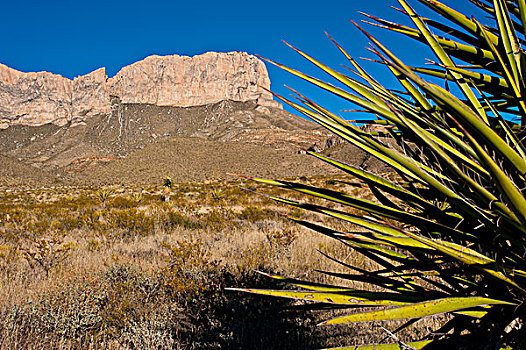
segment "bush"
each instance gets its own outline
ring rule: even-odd
[[[198,248],[199,244],[195,240],[169,246],[170,257],[165,268],[153,273],[146,273],[128,265],[113,265],[95,276],[76,277],[57,288],[44,294],[36,301],[0,310],[0,338],[3,344],[17,344],[22,348],[44,347],[51,349],[64,348],[109,347],[170,349],[174,348],[201,349],[247,348],[254,349],[310,349],[317,346],[313,320],[305,317],[297,311],[283,309],[291,302],[284,301],[269,303],[258,298],[242,298],[224,290],[224,286],[234,283],[243,286],[254,285],[262,287],[275,287],[273,283],[252,272],[241,275],[217,268],[203,269],[191,264],[208,264],[199,258],[195,259],[187,249]]]

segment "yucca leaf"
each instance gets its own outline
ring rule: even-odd
[[[356,281],[365,283],[372,286],[376,286],[397,292],[406,292],[410,293],[423,292],[427,292],[429,291],[420,286],[414,286],[409,284],[405,281],[401,281],[392,277],[385,277],[376,272],[372,272],[347,264],[332,257],[320,251],[317,251],[325,257],[345,267],[357,272],[359,274],[348,274],[316,270],[318,272],[334,277],[340,278],[349,281]],[[358,247],[353,247],[356,251],[375,262],[379,265],[390,271],[394,271],[402,268],[396,265],[373,253]],[[410,261],[404,261],[405,266],[407,265],[412,266]]]
[[[490,128],[487,124],[480,120],[478,115],[471,110],[453,95],[436,85],[425,82],[419,77],[403,68],[396,63],[390,63],[396,65],[398,69],[430,95],[440,105],[445,109],[450,111],[461,118],[478,132],[481,137],[482,137],[512,163],[520,173],[522,175],[526,174],[526,161],[518,154]],[[449,197],[454,198],[458,196],[431,178],[426,178],[426,181],[434,187],[441,190]],[[360,28],[378,47],[397,62],[401,62],[380,43],[373,37]]]
[[[460,30],[457,30],[453,27],[444,23],[439,22],[429,18],[421,17],[422,21],[428,25],[441,31],[448,34],[448,36],[454,37],[462,42],[468,43],[474,46],[481,46],[480,38],[474,37]],[[362,12],[358,12],[374,20],[378,23],[382,24],[388,27],[408,29],[411,30],[413,29],[384,19],[378,18]],[[408,13],[402,9],[391,6],[391,7],[400,12],[408,16]]]
[[[476,162],[464,155],[464,152],[469,154],[470,152],[476,153],[470,147],[458,139],[459,144],[455,142],[456,137],[446,131],[443,132],[442,135],[447,134],[453,142],[457,145],[461,145],[463,152],[459,151],[455,148],[451,146],[441,138],[432,133],[429,132],[424,129],[421,129],[421,132],[432,141],[441,148],[445,150],[450,154],[461,161],[463,164],[477,172],[481,177],[487,177],[489,174],[485,169]]]
[[[462,311],[458,311],[453,313],[463,315],[475,318],[481,318],[487,315],[489,313],[486,311],[479,311],[469,310],[466,310]]]
[[[333,277],[355,282],[361,282],[373,286],[394,291],[398,293],[415,295],[424,294],[428,297],[437,296],[444,296],[444,293],[438,293],[406,281],[399,281],[392,278],[381,278],[381,276],[376,276],[376,279],[372,278],[363,273],[359,274],[353,274],[315,270],[317,272]],[[419,300],[425,299],[425,297],[421,297]]]
[[[308,222],[298,221],[297,222],[320,233],[336,239],[353,248],[367,251],[398,262],[402,262],[413,259],[409,256],[389,248],[386,246],[394,246],[386,240],[371,238],[360,234],[336,232],[336,231],[317,225]],[[282,202],[293,206],[292,202],[283,199]],[[299,203],[296,207],[307,209],[307,206],[303,206]],[[336,217],[338,216],[332,215],[332,216]],[[418,242],[414,243],[418,245]],[[411,244],[412,242],[406,243]]]
[[[486,103],[493,113],[499,124],[502,128],[506,134],[508,141],[513,147],[521,156],[524,159],[526,159],[526,148],[513,131],[508,122],[503,119],[501,115],[490,101],[485,97],[485,101]]]
[[[509,302],[481,297],[454,297],[428,301],[397,307],[379,310],[357,313],[351,315],[341,316],[320,323],[320,325],[327,325],[366,322],[394,320],[409,319],[425,317],[440,314],[457,311],[474,307],[486,305],[507,305],[511,306],[515,304]]]
[[[275,274],[268,273],[260,271],[256,271],[262,275],[282,282],[291,284],[298,287],[315,291],[328,292],[349,292],[355,290],[347,287],[340,287],[336,286],[317,283],[290,278]]]
[[[338,44],[331,36],[326,33],[329,38],[337,47],[353,66],[357,70],[357,74],[366,81],[370,84],[371,88],[366,88],[374,94],[376,94],[381,98],[386,99],[389,101],[395,101],[398,103],[402,103],[407,108],[415,108],[408,103],[403,103],[406,101],[403,101],[390,91],[384,87],[369,74]]]
[[[411,178],[418,181],[422,181],[419,177],[404,166],[391,157],[387,156],[383,153],[379,152],[376,148],[380,145],[376,142],[365,138],[359,135],[365,134],[354,127],[350,127],[347,129],[340,124],[335,123],[322,115],[309,110],[278,95],[275,95],[283,101],[291,106],[309,118],[316,121],[321,125],[350,142],[359,148],[373,155],[382,161]],[[423,164],[422,167],[426,167]]]
[[[515,86],[519,86],[519,75],[518,71],[519,61],[518,55],[520,50],[520,45],[514,31],[505,1],[500,0],[493,0],[498,27],[500,32],[500,37],[508,59],[509,66],[512,72]]]
[[[384,100],[380,98],[375,94],[358,82],[332,69],[325,65],[298,49],[286,42],[284,43],[287,45],[298,53],[316,66],[334,78],[371,102],[386,109],[387,107]]]
[[[478,116],[454,96],[449,93],[440,87],[436,85],[425,82],[417,76],[407,71],[403,71],[407,76],[430,95],[433,96],[434,100],[444,108],[450,111],[460,118],[480,135],[486,141],[513,164],[517,171],[522,175],[526,174],[526,161],[491,129],[487,124],[479,120]]]
[[[348,120],[349,123],[360,124],[372,124],[377,125],[388,126],[393,125],[390,121],[382,119],[362,119],[358,120]]]
[[[365,99],[352,94],[347,91],[303,73],[280,64],[265,58],[261,58],[268,62],[273,64],[288,72],[297,76],[302,79],[328,91],[349,101],[374,112],[385,117],[394,117],[390,111],[384,107],[385,103],[383,102],[379,105]]]
[[[469,45],[442,37],[436,36],[435,39],[440,45],[442,49],[448,52],[452,55],[465,61],[481,62],[481,57],[487,61],[494,61],[493,53],[486,49],[481,49],[480,47]],[[381,25],[365,21],[363,22],[385,29],[405,35],[422,43],[426,43],[425,37],[418,31],[412,28],[396,24],[390,25]]]
[[[438,121],[436,116],[434,122],[424,121],[427,126],[434,129],[434,131],[446,140],[450,141],[455,145],[461,148],[465,152],[474,157],[476,157],[475,152],[464,142],[456,136],[451,131],[439,126],[437,121]],[[437,142],[450,153],[460,158],[465,162],[470,163],[471,166],[477,167],[476,163],[470,160],[461,153],[442,140],[442,139],[423,129],[422,132]],[[418,92],[415,97],[412,91],[417,91],[411,83],[407,81],[404,75],[398,71],[395,67],[388,66],[393,72],[400,82],[415,99],[417,99],[422,95]],[[433,108],[428,102],[427,105],[422,104],[422,106],[429,115],[434,116],[431,112]],[[478,167],[482,172],[486,172],[479,167]]]
[[[485,272],[503,282],[516,288],[523,293],[526,291],[502,272],[495,269],[491,264],[495,261],[473,250],[454,243],[429,239],[418,235],[408,231],[404,232],[410,237],[423,243],[428,245],[449,256],[460,261],[465,264],[470,265]]]
[[[485,91],[488,90],[491,92],[497,92],[500,90],[505,90],[509,88],[509,86],[505,79],[501,78],[497,76],[485,74],[478,72],[471,71],[466,69],[460,68],[453,66],[444,66],[447,70],[454,71],[473,81],[478,85],[480,89]],[[441,78],[446,78],[451,81],[454,77],[446,71],[428,68],[411,67],[412,71],[424,74]]]
[[[419,0],[420,2],[429,7],[454,23],[462,27],[475,36],[479,36],[479,29],[476,23],[472,20],[461,13],[458,12],[438,1],[434,0]],[[489,38],[494,45],[498,45],[499,39],[497,35],[490,33]]]
[[[434,212],[440,211],[436,206],[423,198],[405,189],[404,188],[381,177],[359,168],[333,159],[312,151],[306,151],[306,153],[311,155],[344,171],[362,180],[372,183],[380,188],[402,200],[417,203]]]
[[[338,87],[283,66],[285,70],[319,87],[356,105],[355,110],[375,114],[378,119],[355,121],[385,127],[372,130],[359,128],[297,92],[299,103],[285,102],[324,127],[390,166],[402,181],[371,172],[315,152],[307,153],[357,178],[360,182],[351,184],[368,190],[376,199],[368,200],[356,198],[341,189],[335,191],[294,182],[256,179],[261,182],[313,196],[317,204],[270,196],[273,200],[343,221],[341,224],[350,224],[350,232],[297,219],[292,220],[346,245],[378,265],[371,272],[321,253],[352,273],[318,271],[330,277],[344,279],[349,283],[362,283],[381,292],[351,291],[359,299],[409,302],[413,304],[382,306],[329,320],[322,324],[331,324],[408,319],[412,320],[443,313],[451,313],[453,318],[437,331],[442,335],[435,340],[455,339],[465,326],[471,335],[488,328],[495,329],[495,349],[501,339],[512,339],[517,331],[503,333],[502,329],[523,312],[522,308],[493,307],[499,305],[521,305],[526,294],[526,275],[524,271],[526,247],[526,150],[522,138],[525,130],[504,118],[515,121],[518,115],[526,125],[525,81],[526,61],[525,41],[515,33],[515,29],[526,32],[526,0],[484,0],[476,5],[490,13],[497,25],[483,25],[435,0],[418,0],[449,21],[442,23],[417,15],[407,0],[399,0],[405,14],[410,17],[417,29],[412,28],[368,15],[375,25],[417,40],[431,48],[440,61],[431,63],[445,70],[409,67],[370,34],[357,26],[371,41],[371,50],[379,59],[373,61],[385,65],[402,86],[401,90],[388,89],[361,66],[335,41],[329,37],[352,65],[349,69],[356,77],[338,72],[310,56],[294,48],[302,56],[345,86]],[[339,286],[313,285],[303,281],[277,278],[317,294],[318,304],[327,293],[342,294]],[[444,87],[423,80],[422,73],[446,80]],[[451,80],[457,84],[463,96],[459,99],[449,88]],[[433,34],[429,28],[441,30],[447,38]],[[415,301],[400,300],[398,295],[405,295]],[[503,322],[495,320],[496,311],[504,318]],[[308,295],[296,294],[304,301]],[[333,308],[343,308],[336,304],[327,304]],[[479,318],[470,322],[463,317]],[[359,210],[349,214],[348,208]],[[292,293],[288,291],[272,291],[276,293]]]
[[[425,340],[423,341],[412,342],[404,343],[374,344],[359,345],[355,345],[342,347],[330,348],[322,349],[325,350],[395,350],[414,349],[419,350],[424,348],[424,347],[432,342],[432,340]]]
[[[406,120],[404,116],[400,114],[400,119],[409,124],[408,126],[414,133],[420,137],[420,142],[426,144],[430,149],[434,150],[436,158],[443,160],[443,164],[454,174],[465,183],[464,184],[469,186],[470,190],[480,195],[488,203],[492,203],[501,213],[503,215],[507,217],[512,221],[516,220],[516,216],[496,197],[492,193],[469,176],[461,169],[454,162],[446,153],[441,151],[421,130],[418,126],[410,121]],[[476,210],[472,210],[469,206],[469,203],[467,209],[465,203],[459,203],[464,207],[466,211],[471,212],[476,215],[477,214]]]
[[[520,219],[523,227],[526,226],[526,200],[520,191],[514,183],[494,161],[482,148],[474,138],[470,134],[466,132],[466,134],[475,150],[479,155],[479,156],[492,174],[495,181],[501,190],[502,194],[506,197],[514,210],[513,210]]]
[[[406,110],[410,110],[416,113],[417,109],[411,104],[400,98],[384,87],[378,82],[359,65],[335,40],[326,33],[329,38],[339,49],[349,61],[354,66],[357,71],[357,74],[370,84],[372,88],[364,87],[372,93],[378,95],[379,98],[395,105],[400,106]],[[428,104],[423,95],[420,94],[417,90],[413,88],[414,89],[410,90],[414,98],[420,103],[429,111],[433,107]]]
[[[258,271],[258,273],[268,277],[282,282],[291,284],[297,287],[315,291],[326,292],[357,292],[354,289],[330,285],[315,283],[286,277],[274,274],[271,274]],[[369,278],[369,283],[374,279],[382,280],[381,281],[382,284],[388,283],[392,283],[394,281],[385,277],[381,277],[373,273],[367,272],[363,272],[365,273],[359,276]],[[387,296],[394,298],[398,297],[401,294],[383,293]],[[382,294],[374,293],[369,296],[379,297]],[[367,291],[360,291],[365,295],[369,295]],[[404,282],[398,282],[402,285],[406,285]],[[410,299],[414,301],[419,299]]]
[[[490,41],[488,37],[488,32],[484,29],[480,23],[476,22],[480,29],[483,36],[486,40],[496,59],[496,61],[504,73],[504,77],[511,89],[506,90],[516,99],[516,103],[521,109],[523,113],[526,113],[526,105],[521,96],[521,89],[516,78],[509,70],[502,56],[494,45]]]
[[[445,234],[451,234],[459,236],[466,235],[463,232],[447,226],[444,224],[435,222],[419,216],[369,201],[348,195],[344,193],[286,181],[281,181],[256,178],[252,178],[252,180],[285,188],[341,204],[369,212],[369,213],[378,215],[396,220],[402,221],[426,228],[433,233],[434,229]],[[347,214],[331,209],[317,206],[310,204],[304,204],[287,199],[280,198],[275,196],[269,196],[273,199],[288,204],[333,215],[337,215],[342,218]],[[396,229],[389,229],[390,235],[396,235]]]
[[[285,98],[279,97],[284,101],[305,115],[321,124],[363,150],[372,154],[397,170],[421,182],[433,184],[441,192],[447,193],[452,196],[456,195],[436,178],[444,180],[451,181],[447,177],[425,165],[371,139],[362,137],[365,133],[355,128],[348,127],[349,125],[333,114],[310,101],[304,101],[308,106],[317,110],[317,114],[296,104],[289,102]]]
[[[304,204],[294,201],[273,196],[269,196],[273,199],[293,206],[326,214],[346,221],[365,228],[374,232],[372,236],[374,239],[397,245],[401,247],[409,247],[423,249],[436,249],[440,252],[471,265],[485,265],[494,263],[495,261],[471,249],[458,244],[441,240],[435,240],[423,237],[411,232],[405,231],[356,216],[339,211],[310,204]],[[394,258],[398,257],[407,258],[392,251],[387,252],[376,244],[363,244],[355,243],[362,248],[368,247],[371,249],[377,250]],[[330,232],[332,236],[346,238],[353,238],[343,233]],[[502,275],[495,271],[494,274],[499,276]],[[481,267],[487,270],[491,270],[489,268]]]
[[[526,1],[524,0],[518,0],[519,8],[519,17],[521,21],[522,25],[522,34],[526,36]]]
[[[407,12],[409,16],[422,34],[434,52],[444,65],[449,66],[455,66],[454,62],[451,59],[445,52],[442,47],[437,41],[435,36],[431,33],[425,24],[408,3],[404,0],[398,0]],[[453,71],[451,73],[463,93],[477,111],[481,119],[487,123],[488,122],[486,114],[478,100],[471,89],[468,83],[461,77],[463,76]]]
[[[398,252],[392,249],[387,248],[385,243],[383,244],[365,243],[361,243],[356,241],[348,240],[342,240],[345,244],[353,248],[359,248],[363,250],[366,250],[370,252],[388,259],[399,262],[412,259],[411,257]]]
[[[330,304],[358,306],[393,306],[408,305],[411,300],[415,300],[414,297],[401,294],[380,292],[349,291],[333,292],[304,291],[288,290],[249,289],[239,288],[228,288],[227,290],[244,292],[256,294],[289,298],[306,301],[318,302]]]

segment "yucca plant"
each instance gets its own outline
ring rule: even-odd
[[[493,19],[493,25],[484,25],[435,0],[418,0],[442,17],[443,21],[420,17],[406,0],[399,0],[401,12],[407,15],[415,25],[410,27],[367,15],[369,23],[401,34],[427,45],[435,56],[431,67],[421,68],[408,66],[377,39],[357,25],[369,39],[377,62],[388,69],[401,84],[398,90],[387,89],[335,42],[337,47],[352,66],[353,76],[338,72],[294,47],[298,53],[337,81],[336,86],[277,63],[269,61],[289,72],[376,115],[376,119],[350,122],[297,92],[296,97],[300,102],[280,98],[295,109],[354,145],[389,165],[397,175],[395,180],[314,152],[307,153],[330,164],[355,177],[374,194],[376,200],[369,201],[332,188],[321,188],[294,182],[255,178],[260,182],[284,188],[338,204],[345,209],[273,197],[276,201],[345,221],[362,229],[351,232],[340,232],[325,225],[293,218],[298,223],[335,239],[373,260],[380,268],[370,271],[347,265],[349,273],[332,274],[337,277],[369,284],[371,288],[360,290],[332,285],[324,285],[273,275],[269,276],[296,286],[293,290],[242,290],[248,292],[309,301],[314,308],[350,309],[350,313],[323,321],[324,325],[397,320],[409,320],[407,324],[431,315],[448,314],[444,325],[424,338],[405,343],[348,346],[347,349],[442,349],[447,343],[454,348],[493,349],[526,347],[525,317],[526,281],[526,148],[522,141],[522,125],[526,125],[526,55],[523,49],[526,31],[526,0],[471,1]],[[356,123],[374,124],[373,131],[357,127]],[[394,140],[399,147],[391,147],[387,140]]]
[[[162,185],[163,187],[163,191],[162,200],[166,202],[169,202],[170,200],[171,191],[173,187],[173,183],[174,185],[172,178],[168,176],[165,176],[163,179]]]
[[[97,193],[98,198],[101,202],[104,208],[106,207],[106,203],[107,201],[110,197],[112,193],[112,190],[102,189],[100,189]]]

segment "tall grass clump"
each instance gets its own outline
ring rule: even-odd
[[[239,289],[248,292],[304,300],[311,308],[336,311],[337,316],[325,320],[320,325],[334,325],[376,322],[385,330],[385,337],[370,345],[353,345],[345,349],[442,349],[447,345],[460,349],[524,349],[526,345],[525,319],[526,277],[526,148],[522,141],[526,122],[526,56],[524,48],[526,31],[526,2],[522,0],[471,0],[490,18],[488,26],[435,0],[418,0],[432,12],[442,17],[438,20],[419,16],[407,1],[399,0],[400,11],[413,21],[410,27],[369,15],[366,22],[409,38],[427,46],[435,56],[427,68],[408,66],[379,40],[356,24],[359,30],[368,37],[377,63],[389,70],[399,83],[398,89],[388,89],[333,40],[352,68],[352,76],[337,71],[292,46],[299,54],[338,82],[334,85],[278,63],[270,62],[377,117],[373,120],[345,121],[329,109],[296,92],[297,101],[279,98],[298,111],[352,144],[389,165],[395,174],[380,175],[311,151],[307,153],[355,177],[359,184],[375,195],[373,200],[358,198],[327,182],[325,188],[295,182],[261,179],[254,180],[314,197],[328,204],[319,204],[272,196],[275,201],[333,218],[351,225],[352,229],[341,230],[323,223],[291,217],[296,222],[330,237],[373,261],[376,268],[367,270],[332,258],[348,271],[342,273],[324,272],[342,280],[342,285],[328,285],[273,275],[269,276],[298,287],[292,290]],[[403,339],[397,336],[399,331],[424,318],[444,314],[441,326],[416,339]],[[357,282],[367,288],[351,288]],[[370,124],[369,128],[357,127],[361,123]],[[396,321],[396,329],[387,321]]]

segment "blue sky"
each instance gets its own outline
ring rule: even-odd
[[[357,11],[363,11],[381,17],[409,23],[402,15],[388,6],[399,4],[393,0],[301,1],[197,1],[104,1],[36,1],[3,1],[3,15],[0,27],[3,36],[0,48],[0,62],[21,71],[50,71],[70,78],[90,72],[100,67],[106,67],[108,76],[112,76],[122,67],[153,54],[165,55],[169,54],[194,55],[209,51],[243,51],[267,57],[310,73],[318,73],[280,40],[285,40],[336,68],[346,61],[324,35],[326,30],[355,57],[373,57],[364,48],[368,43],[349,20],[359,21],[364,18]],[[334,111],[351,107],[346,103],[332,99],[305,85],[278,69],[267,65],[272,83],[272,89],[278,93],[287,95],[284,84],[299,88],[309,96],[332,106]],[[372,27],[371,32],[380,38],[411,64],[421,64],[432,55],[417,43]],[[442,1],[452,7],[469,13],[473,8],[467,0],[459,1]],[[365,64],[381,76],[385,73],[375,65]],[[416,1],[411,1],[416,9],[422,11],[423,7]],[[386,84],[393,82],[386,77]],[[348,119],[356,118],[345,114]]]

